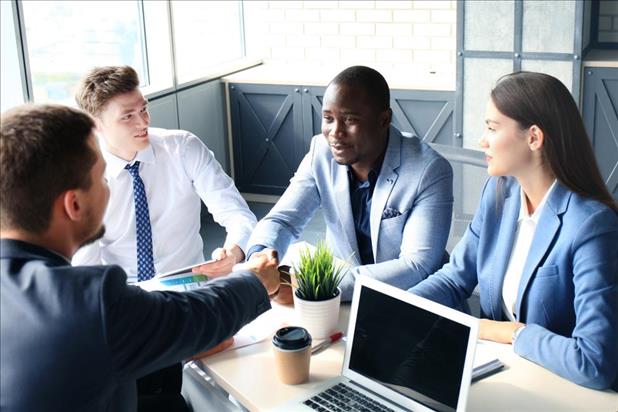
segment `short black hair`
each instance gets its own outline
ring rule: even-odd
[[[18,229],[37,234],[44,232],[49,226],[54,201],[64,191],[74,189],[88,189],[91,184],[90,172],[97,159],[97,154],[88,143],[94,127],[94,122],[88,114],[78,109],[57,105],[42,105],[26,104],[2,114],[0,130],[0,226],[3,230]]]
[[[384,77],[377,70],[364,66],[351,66],[339,73],[328,85],[349,86],[355,88],[361,89],[365,91],[369,100],[373,104],[380,110],[386,110],[390,108],[390,94],[389,87]]]

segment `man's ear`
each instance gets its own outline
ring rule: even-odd
[[[544,135],[543,130],[536,125],[532,125],[528,130],[528,142],[529,148],[533,151],[538,151],[542,149],[544,144]]]
[[[83,214],[83,207],[81,203],[81,198],[76,190],[69,190],[61,194],[61,200],[62,208],[67,218],[72,221],[76,221],[80,220]]]
[[[380,118],[380,125],[385,128],[386,128],[390,127],[392,119],[392,110],[389,108],[381,113]]]
[[[101,120],[99,116],[98,115],[96,116],[92,116],[94,121],[95,127],[95,132],[99,134],[102,132],[102,127],[103,125]]]

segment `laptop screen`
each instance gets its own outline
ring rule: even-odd
[[[471,328],[362,285],[361,290],[349,363],[349,369],[375,382],[388,387],[405,396],[436,410],[445,411],[455,411],[460,393],[469,336]]]

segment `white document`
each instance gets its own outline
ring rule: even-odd
[[[234,343],[224,351],[231,350],[258,343],[271,338],[278,329],[290,324],[293,320],[294,312],[292,308],[272,303],[273,308],[259,316],[251,322],[240,329],[234,337]]]

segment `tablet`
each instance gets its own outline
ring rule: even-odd
[[[191,272],[193,268],[199,266],[217,261],[213,259],[205,261],[177,269],[167,272],[155,275],[155,278],[161,278],[180,274],[184,273]]]

